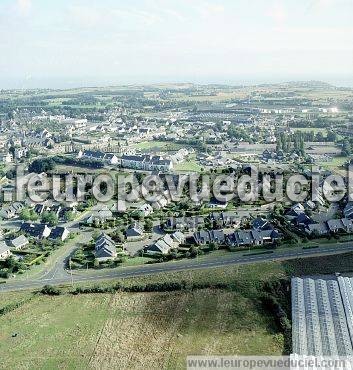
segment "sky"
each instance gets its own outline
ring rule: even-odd
[[[353,86],[353,0],[123,0],[0,0],[0,88],[67,87],[178,82],[242,84],[302,80],[321,80],[343,86]]]

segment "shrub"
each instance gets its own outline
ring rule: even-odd
[[[58,295],[62,294],[61,293],[60,289],[57,288],[49,285],[45,285],[41,290],[41,294],[54,296]]]

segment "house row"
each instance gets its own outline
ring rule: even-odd
[[[233,233],[226,236],[226,242],[227,246],[232,247],[247,247],[263,245],[268,244],[272,244],[280,239],[280,235],[278,231],[274,229],[263,230],[253,229],[247,230],[239,230]]]
[[[200,245],[205,245],[213,243],[219,245],[220,245],[224,244],[225,240],[225,235],[223,230],[202,230],[195,232],[193,235],[193,237],[195,244]]]
[[[48,227],[46,224],[36,223],[38,224],[23,222],[20,228],[20,231],[32,237],[39,239],[43,239],[48,238],[54,240],[59,240],[63,241],[67,239],[70,233],[66,227],[57,226],[53,228]]]
[[[331,234],[344,233],[353,233],[353,220],[346,218],[342,218],[340,219],[331,219],[327,221],[318,223],[311,223],[305,226],[305,231],[308,235],[321,236],[326,236]]]
[[[238,230],[226,235],[223,230],[201,230],[194,233],[193,238],[196,245],[206,245],[212,243],[219,245],[226,245],[230,247],[244,247],[257,245],[272,244],[281,238],[280,234],[268,220],[258,217],[252,221],[252,229],[242,230]]]
[[[49,206],[46,205],[41,203],[37,203],[33,208],[34,212],[40,216],[45,212],[51,212],[55,214],[59,219],[65,219],[67,212],[71,212],[75,213],[77,208],[73,207],[65,207],[58,204],[53,205]]]
[[[239,227],[241,222],[241,221],[240,217],[235,213],[237,212],[228,211],[225,211],[221,212],[213,212],[209,214],[209,219],[211,223],[215,226],[226,227]]]
[[[164,158],[159,156],[143,155],[123,155],[121,158],[121,167],[128,168],[137,170],[156,171],[161,171],[168,172],[173,169],[173,164],[172,160],[168,159],[162,159]]]
[[[177,231],[172,234],[166,234],[165,236],[158,240],[153,244],[146,247],[145,247],[144,251],[146,254],[153,255],[165,255],[169,253],[172,249],[177,248],[182,244],[185,243],[185,238],[184,234],[178,231]]]
[[[81,159],[81,158],[85,159],[89,159],[103,162],[112,165],[117,165],[119,162],[119,158],[114,154],[107,153],[99,151],[92,151],[88,150],[84,151],[80,150],[78,153],[77,158]]]

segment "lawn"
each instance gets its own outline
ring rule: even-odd
[[[3,368],[73,368],[77,369],[98,368],[117,368],[124,369],[147,368],[184,368],[186,354],[281,354],[283,349],[283,336],[279,334],[269,313],[264,313],[258,302],[252,300],[236,292],[211,289],[204,289],[195,291],[164,293],[126,293],[81,295],[77,296],[65,295],[56,297],[36,296],[30,302],[0,318],[0,353]],[[18,337],[11,337],[16,332]]]
[[[175,143],[164,141],[146,141],[131,145],[136,149],[145,150],[149,150],[153,149],[157,151],[176,151],[185,146],[182,145],[177,143]]]
[[[180,369],[185,367],[185,357],[189,354],[282,354],[284,337],[277,328],[271,314],[264,311],[259,301],[253,296],[254,290],[248,288],[247,284],[254,281],[251,277],[260,275],[256,265],[243,268],[229,268],[213,270],[192,271],[123,280],[128,285],[143,284],[148,282],[186,280],[196,282],[232,282],[237,277],[240,285],[238,290],[229,290],[212,288],[171,292],[95,294],[85,294],[74,296],[68,293],[55,297],[33,294],[31,299],[12,311],[0,316],[0,349],[1,367],[8,368],[50,369],[55,368],[119,368],[123,369],[152,368]],[[263,278],[275,275],[282,276],[280,265],[269,264],[263,266],[261,273]],[[22,302],[30,293],[21,292],[17,293],[4,293],[0,295],[2,301],[16,302],[16,298]]]
[[[175,165],[174,169],[175,171],[186,172],[201,172],[201,168],[202,168],[196,161],[195,159],[189,159],[191,160],[186,159],[185,161],[176,165]]]
[[[309,132],[314,132],[316,134],[320,132],[326,137],[327,131],[327,129],[325,128],[307,127],[303,128],[293,128],[294,131],[302,132],[306,133]]]

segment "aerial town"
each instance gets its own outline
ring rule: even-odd
[[[132,1],[110,0],[1,0],[0,11],[0,370],[342,370],[353,369],[353,0],[146,0]]]
[[[283,248],[303,246],[316,247],[324,240],[343,244],[353,239],[353,205],[346,192],[337,203],[328,201],[322,193],[324,181],[332,175],[341,175],[346,183],[352,152],[351,89],[341,89],[319,82],[305,82],[275,85],[246,87],[185,85],[129,87],[64,91],[33,91],[24,95],[15,91],[3,91],[1,106],[1,193],[3,201],[1,209],[1,277],[10,280],[45,262],[54,251],[65,248],[66,265],[63,269],[85,270],[147,264],[192,258],[220,250],[238,252],[244,250],[276,253]],[[301,202],[279,199],[269,202],[261,196],[250,202],[242,203],[236,196],[228,201],[214,198],[193,202],[185,191],[178,202],[173,201],[166,190],[161,198],[151,203],[141,198],[128,203],[114,198],[106,202],[98,202],[89,190],[82,201],[60,201],[51,195],[44,202],[15,199],[16,176],[20,168],[24,180],[34,175],[50,177],[72,174],[92,174],[109,173],[117,177],[132,173],[142,180],[151,173],[162,179],[168,174],[176,177],[191,173],[208,174],[212,181],[220,174],[241,174],[251,172],[254,165],[261,176],[285,178],[297,171],[310,181],[319,175],[321,187],[315,201],[310,195]]]
[[[48,295],[62,295],[57,286],[69,287],[71,294],[82,294],[86,292],[133,289],[123,285],[110,288],[80,285],[127,277],[153,275],[162,290],[173,289],[162,280],[158,282],[158,275],[217,267],[223,270],[229,265],[254,266],[285,260],[344,258],[352,262],[353,222],[353,203],[350,198],[349,169],[352,160],[353,90],[315,81],[266,85],[240,86],[183,84],[59,90],[1,91],[0,120],[1,167],[0,254],[0,286],[3,291],[34,289]],[[262,277],[261,269],[254,273],[269,291],[261,300],[282,313],[278,326],[284,341],[275,351],[299,355],[342,354],[352,351],[349,345],[335,344],[326,351],[317,349],[316,337],[303,342],[300,334],[309,319],[299,313],[305,289],[315,289],[315,284],[323,289],[321,280],[298,278],[292,282],[296,310],[293,314],[293,345],[289,319],[285,308],[281,308],[284,286],[277,287]],[[58,179],[61,191],[65,186],[61,181],[68,177],[106,175],[115,180],[133,176],[140,186],[151,176],[162,183],[161,195],[154,200],[143,196],[143,186],[137,190],[137,196],[128,201],[115,193],[107,200],[98,200],[94,183],[85,183],[82,197],[60,198],[56,192],[45,192],[44,198],[32,197],[41,193],[39,185],[45,180],[52,184]],[[228,197],[217,197],[212,193],[195,200],[191,193],[192,183],[182,189],[178,199],[174,199],[167,186],[168,177],[177,180],[188,176],[207,177],[213,188],[220,177],[231,179],[256,173],[255,184],[260,188],[258,196],[244,201],[239,187]],[[305,180],[305,196],[299,200],[286,194],[268,199],[274,180],[288,181],[295,172]],[[19,196],[18,183],[27,185],[24,196]],[[337,176],[348,188],[337,187]],[[187,284],[184,277],[170,284]],[[78,193],[79,181],[74,182],[73,193]],[[324,284],[341,284],[333,279]],[[345,341],[353,333],[345,332]],[[268,186],[262,181],[269,178]]]

